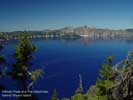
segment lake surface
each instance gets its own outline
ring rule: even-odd
[[[89,88],[89,86],[95,84],[100,69],[101,69],[102,65],[105,61],[106,57],[110,55],[114,55],[114,64],[119,61],[120,61],[125,58],[127,54],[129,50],[130,52],[133,48],[133,43],[132,41],[120,40],[88,40],[84,39],[76,40],[71,40],[51,39],[37,39],[32,41],[37,45],[37,50],[34,54],[35,58],[33,67],[32,68],[33,70],[37,68],[41,68],[45,70],[45,74],[43,78],[38,79],[34,85],[34,90],[44,90],[48,91],[48,94],[41,94],[37,95],[40,99],[38,100],[43,100],[40,98],[44,98],[46,100],[50,100],[53,90],[54,89],[56,88],[59,94],[59,97],[69,97],[73,95],[75,91],[79,84],[79,74],[83,75],[82,76],[83,85],[84,91],[85,93]],[[7,62],[11,64],[9,66],[11,69],[11,65],[14,61],[12,56],[14,52],[14,49],[18,42],[16,41],[9,41],[2,52],[6,56]],[[0,79],[0,83],[4,83],[4,84],[7,88],[8,89],[13,89],[13,87],[17,85],[9,78],[2,78],[4,79]]]

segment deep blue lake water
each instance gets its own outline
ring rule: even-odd
[[[130,52],[133,48],[133,43],[132,41],[120,40],[86,40],[88,41],[80,40],[71,40],[51,39],[46,39],[48,40],[41,39],[37,39],[32,41],[37,45],[37,50],[34,54],[35,58],[37,58],[33,61],[34,65],[32,69],[40,68],[44,69],[45,72],[44,77],[37,80],[33,88],[36,90],[44,90],[48,91],[48,94],[39,94],[38,96],[41,100],[43,99],[40,98],[44,98],[43,100],[50,100],[53,90],[54,89],[56,88],[59,94],[59,97],[69,97],[73,95],[79,83],[79,74],[82,74],[84,92],[86,92],[89,88],[89,86],[95,84],[100,69],[101,69],[102,65],[105,61],[106,57],[110,55],[114,55],[114,64],[119,61],[120,61],[125,58],[127,54],[129,50]],[[9,41],[2,52],[6,57],[6,58],[9,64],[10,63],[9,67],[11,67],[11,65],[14,61],[12,56],[14,52],[15,47],[18,42],[16,41]],[[2,78],[4,79],[0,79],[0,82],[5,84],[4,85],[8,88],[6,89],[11,89],[14,87],[10,85],[12,85],[16,86],[17,85],[13,82],[12,82],[10,78]]]

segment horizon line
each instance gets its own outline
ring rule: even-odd
[[[103,27],[99,27],[87,25],[81,25],[79,26],[66,26],[58,28],[53,28],[39,29],[35,29],[37,30],[25,28],[24,30],[24,28],[19,30],[3,31],[0,31],[1,32],[11,32],[24,31],[39,31],[52,30],[50,31],[54,30],[58,30],[66,28],[76,28],[85,27],[90,28],[101,29],[114,30],[120,30],[133,29],[133,28],[129,27],[130,28],[113,28]]]

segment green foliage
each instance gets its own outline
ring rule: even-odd
[[[59,100],[57,91],[58,90],[54,89],[53,94],[51,100]]]
[[[100,77],[104,79],[110,80],[112,77],[112,69],[110,65],[108,64],[103,64],[102,69],[100,71]]]
[[[96,85],[92,85],[91,87],[90,85],[89,91],[86,93],[90,95],[89,96],[93,97],[97,96],[97,93],[98,89]]]
[[[32,71],[31,75],[32,73],[31,78],[34,82],[37,78],[38,80],[38,77],[41,77],[44,73],[45,72],[41,69],[36,69],[38,70]]]
[[[15,77],[19,77],[21,75],[19,74],[23,74],[21,76],[26,78],[26,74],[25,76],[26,71],[28,71],[28,69],[31,65],[31,61],[33,60],[33,55],[32,57],[33,52],[37,49],[36,48],[30,41],[28,37],[28,33],[26,32],[24,32],[20,38],[20,40],[18,46],[16,47],[16,51],[14,55],[15,55],[16,63],[14,65],[14,73]]]
[[[111,64],[112,64],[114,56],[113,58],[113,55],[109,56],[107,58],[108,63]]]
[[[63,100],[69,100],[71,99],[65,98],[60,99]]]
[[[36,48],[34,44],[32,44],[32,43],[28,37],[28,33],[26,32],[24,32],[21,36],[19,42],[19,43],[16,48],[15,54],[14,55],[16,62],[13,66],[13,78],[18,80],[21,81],[21,85],[23,90],[27,89],[27,88],[31,90],[32,90],[32,86],[35,80],[38,80],[36,79],[43,75],[44,72],[42,71],[44,70],[38,69],[34,71],[30,72],[30,67],[32,66],[32,62],[34,57],[33,56],[34,51],[35,53]],[[26,80],[30,80],[31,81],[29,85],[25,83],[28,81]]]
[[[84,96],[83,95],[79,93],[80,94],[76,94],[70,98],[72,99],[70,100],[84,100]]]
[[[112,68],[113,56],[109,56],[107,59],[107,63],[103,64],[101,69],[100,72],[100,78],[102,78],[102,80],[109,80],[114,81],[116,77],[119,73],[120,72],[117,66],[113,66]]]
[[[89,100],[108,100],[108,97],[106,96],[97,96],[93,97],[88,99]]]
[[[20,38],[20,42],[18,46],[16,48],[15,57],[17,61],[16,66],[18,65],[19,66],[24,66],[28,67],[29,66],[29,62],[33,60],[32,54],[36,49],[36,48],[30,41],[28,37],[28,33],[26,32],[24,32],[22,36]]]
[[[97,90],[97,94],[98,96],[102,96],[108,94],[108,91],[114,84],[115,83],[109,80],[97,80],[97,81],[96,85],[98,89]]]
[[[97,90],[97,94],[96,92],[97,96],[103,96],[108,95],[108,92],[110,88],[114,85],[115,81],[115,79],[117,75],[116,72],[117,74],[116,70],[117,71],[115,67],[114,69],[111,65],[113,60],[113,56],[109,56],[107,59],[107,63],[105,65],[104,63],[100,71],[100,79],[97,80],[96,84]]]

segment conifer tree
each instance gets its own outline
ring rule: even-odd
[[[51,100],[59,100],[57,91],[58,90],[54,89],[53,94]]]
[[[34,71],[30,71],[30,67],[32,67],[32,61],[34,60],[33,53],[35,52],[36,48],[34,44],[32,44],[28,37],[28,33],[26,32],[24,32],[20,38],[19,44],[17,45],[16,50],[14,55],[16,62],[13,66],[13,78],[20,82],[21,84],[21,89],[24,90],[32,90],[32,86],[35,80],[39,77],[44,73],[42,69],[38,69]],[[19,100],[37,100],[36,96],[34,94],[30,93],[28,93],[32,96],[30,97],[21,97],[17,99]],[[27,82],[27,81],[28,81],[32,82],[28,84],[30,85],[26,84]]]
[[[43,74],[44,74],[43,70],[42,69],[38,69],[34,71],[30,71],[30,67],[32,66],[32,61],[34,60],[33,53],[34,53],[36,49],[35,45],[31,43],[30,39],[28,38],[28,34],[29,33],[25,32],[21,35],[19,42],[19,43],[16,48],[15,54],[14,55],[16,62],[13,66],[13,78],[18,79],[16,80],[21,80],[22,85],[22,89],[26,89],[27,88],[26,84],[26,80],[30,79],[33,82],[34,81]]]
[[[0,56],[0,65],[6,64],[5,63],[6,61],[3,55],[1,53]],[[3,48],[3,45],[1,43],[0,46],[0,52]]]
[[[82,78],[80,74],[79,75],[79,86],[76,91],[77,95],[78,93],[82,94],[83,90],[82,82]]]
[[[6,74],[5,70],[6,72],[6,65],[5,67],[6,63],[6,60],[4,56],[5,55],[0,54],[0,77],[7,75]],[[0,84],[0,90],[4,90],[5,88],[3,84]],[[0,46],[0,52],[4,47],[1,43]]]
[[[13,72],[13,78],[21,80],[22,88],[22,89],[26,89],[26,81],[28,78],[29,77],[27,71],[28,73],[29,67],[30,67],[32,63],[31,63],[33,59],[33,56],[32,55],[35,50],[36,50],[35,47],[30,41],[28,37],[28,33],[26,32],[24,32],[20,38],[20,40],[18,46],[16,48],[15,54],[14,54],[16,61],[16,63],[12,66],[14,67]]]

